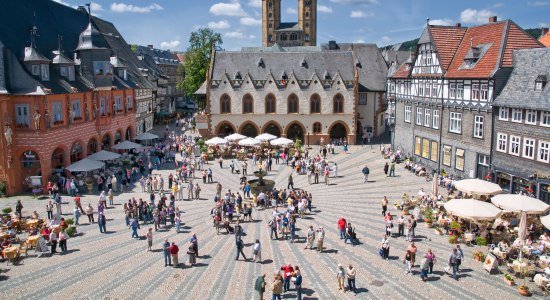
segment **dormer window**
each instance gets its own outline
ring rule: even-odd
[[[283,80],[287,80],[288,78],[287,74],[284,72],[283,71],[282,78]]]
[[[458,68],[461,69],[470,69],[474,68],[478,61],[480,61],[492,45],[492,43],[487,43],[489,44],[480,44],[476,46],[471,46],[469,51],[466,54],[464,58],[464,63]]]
[[[241,74],[237,71],[235,74],[235,77],[234,75],[235,80],[241,80],[242,78]]]
[[[41,79],[44,81],[48,81],[49,79],[49,65],[45,64],[42,64],[41,67]]]
[[[37,76],[41,75],[40,74],[40,65],[32,65],[31,67],[32,71],[32,75]]]
[[[308,67],[306,60],[304,59],[306,58],[302,59],[301,64],[302,67],[306,67],[307,69],[307,65]]]
[[[547,78],[546,75],[540,75],[536,78],[535,83],[535,91],[541,91],[544,89],[547,82]]]
[[[68,67],[66,66],[61,66],[60,69],[60,75],[64,77],[67,77],[68,75]]]
[[[260,67],[264,68],[265,66],[265,64],[262,58],[259,58],[258,62],[257,63],[258,67]]]

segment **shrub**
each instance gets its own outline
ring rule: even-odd
[[[75,224],[74,223],[74,219],[72,218],[69,218],[65,219],[66,224],[71,225]]]
[[[455,235],[451,236],[450,236],[448,240],[448,241],[450,244],[454,244],[458,243],[458,236],[453,236]]]
[[[5,214],[9,214],[13,211],[11,207],[7,207],[7,208],[2,209],[2,212]]]
[[[70,227],[66,229],[66,232],[69,237],[73,237],[77,232],[77,230],[75,226],[70,226]]]
[[[487,244],[487,240],[485,238],[481,237],[477,237],[476,240],[476,244],[479,246],[486,246]]]

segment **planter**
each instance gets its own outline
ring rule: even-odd
[[[518,291],[520,295],[525,296],[530,296],[531,294],[529,290],[527,289],[529,288],[524,288],[520,286],[519,288],[518,286]]]
[[[87,188],[89,193],[93,192],[93,185],[94,187],[93,183],[86,183]]]
[[[515,285],[515,281],[513,280],[509,280],[506,278],[504,278],[504,283],[505,281],[507,285],[511,286]]]

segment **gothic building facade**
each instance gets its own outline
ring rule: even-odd
[[[317,0],[298,0],[298,22],[281,22],[281,0],[262,0],[262,46],[269,47],[276,43],[283,47],[296,46],[316,46],[317,15]]]

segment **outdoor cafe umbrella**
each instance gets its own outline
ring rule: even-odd
[[[205,144],[210,145],[216,145],[227,144],[228,142],[229,141],[223,138],[217,137],[215,137],[213,138],[206,141],[205,140]]]
[[[100,150],[102,151],[90,155],[86,158],[93,160],[100,161],[109,161],[117,159],[121,157],[121,155],[120,154],[104,150]]]
[[[465,179],[454,182],[454,185],[456,189],[463,192],[467,194],[488,196],[493,195],[499,194],[503,191],[498,184],[493,183],[486,181],[478,179]]]
[[[140,134],[135,137],[136,140],[149,140],[158,139],[159,137],[160,136],[147,132],[145,132]]]
[[[293,141],[289,139],[282,137],[275,139],[270,141],[270,144],[273,145],[277,146],[282,145],[288,145],[293,143]]]
[[[263,133],[263,134],[256,136],[255,140],[256,139],[262,141],[267,141],[276,139],[277,137],[268,133]]]
[[[231,141],[236,141],[241,140],[247,137],[241,134],[235,133],[234,133],[230,135],[225,137],[226,140]]]
[[[525,236],[527,235],[527,213],[524,211],[522,211],[520,220],[518,233],[518,237],[521,241],[521,245],[525,244],[524,243]],[[522,252],[520,248],[519,255],[519,260],[521,261],[523,257],[523,250]]]
[[[439,187],[438,182],[438,176],[434,175],[436,176],[433,176],[432,185],[432,193],[436,198],[437,196]]]
[[[244,139],[239,141],[238,144],[241,146],[253,146],[258,145],[262,142],[261,141],[253,138],[246,138]]]
[[[105,163],[87,158],[86,158],[74,163],[67,167],[65,169],[71,172],[87,172],[103,168],[105,165]]]
[[[120,143],[119,143],[114,146],[113,145],[113,149],[120,150],[126,150],[135,149],[143,147],[142,145],[129,141],[125,141]]]
[[[450,214],[455,216],[473,220],[491,220],[496,218],[500,214],[501,210],[492,204],[478,200],[472,199],[455,199],[445,202],[444,207]]]
[[[549,210],[550,206],[542,201],[538,199],[531,197],[523,195],[517,194],[500,194],[502,195],[497,195],[492,198],[491,201],[494,205],[504,210],[507,210],[513,212],[526,212],[527,214],[531,214],[538,215],[543,214]]]
[[[550,229],[550,215],[545,215],[547,216],[540,217],[540,220],[543,225],[548,229]]]

